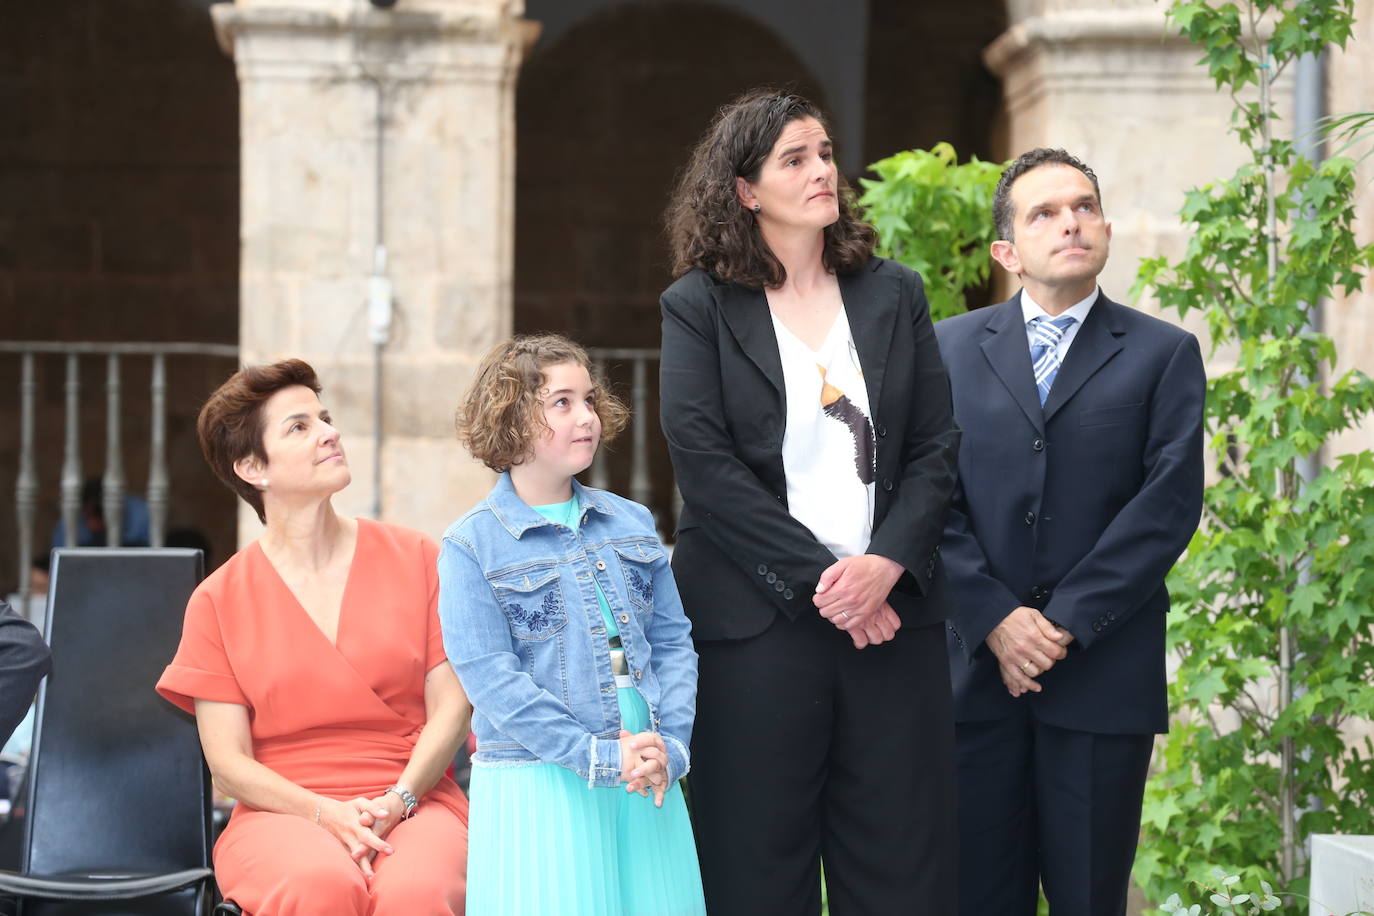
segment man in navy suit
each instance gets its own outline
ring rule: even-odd
[[[1111,234],[1093,170],[1062,150],[1036,149],[1014,160],[1001,177],[992,208],[999,234],[991,255],[1023,284],[1012,300],[940,322],[935,330],[951,380],[956,423],[963,431],[959,480],[942,549],[957,607],[947,632],[957,719],[962,914],[994,916],[1034,915],[1042,884],[1053,916],[1113,916],[1124,912],[1153,735],[1167,730],[1164,642],[1169,597],[1163,581],[1198,525],[1203,485],[1202,420],[1205,380],[1198,342],[1192,334],[1107,299],[1096,283],[1107,259]]]

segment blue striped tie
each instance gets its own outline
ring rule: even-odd
[[[1076,319],[1072,317],[1066,316],[1051,320],[1043,316],[1037,316],[1028,323],[1031,344],[1030,355],[1034,376],[1042,408],[1046,401],[1060,366],[1058,347],[1065,333]]]

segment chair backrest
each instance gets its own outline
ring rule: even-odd
[[[30,775],[23,871],[31,875],[87,874],[116,875],[165,873],[209,864],[210,785],[194,721],[159,697],[153,687],[178,646],[186,602],[203,575],[201,551],[184,549],[114,548],[71,548],[54,551],[46,632],[54,665],[39,693]]]

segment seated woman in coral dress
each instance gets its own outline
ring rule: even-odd
[[[437,613],[437,545],[419,532],[335,513],[330,499],[351,481],[339,435],[318,398],[319,381],[304,361],[243,368],[210,397],[197,420],[201,446],[214,472],[254,508],[267,527],[261,537],[228,560],[199,586],[188,603],[181,645],[156,687],[167,700],[196,715],[204,752],[217,786],[239,802],[214,851],[216,875],[221,891],[250,914],[446,916],[464,911],[468,801],[444,772],[468,730],[471,706],[445,656]]]

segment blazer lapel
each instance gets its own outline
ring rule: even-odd
[[[719,287],[721,298],[721,313],[740,347],[781,395],[785,391],[781,360],[776,336],[763,290],[753,290],[731,283]]]
[[[990,334],[981,346],[990,367],[1039,433],[1044,433],[1044,418],[1030,363],[1028,338],[1021,317],[1020,292],[1012,299],[994,308],[997,312],[990,317],[985,327]]]
[[[900,293],[900,279],[888,280],[872,272],[879,262],[871,261],[869,265],[857,271],[839,275],[839,285],[869,399],[870,413],[877,418],[883,381],[893,334]]]
[[[1046,424],[1054,415],[1096,371],[1124,347],[1118,337],[1126,332],[1118,321],[1121,307],[1099,292],[1099,297],[1072,342],[1062,365],[1056,376],[1043,409]]]

